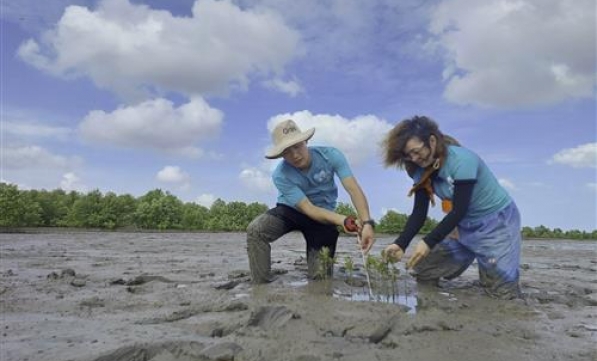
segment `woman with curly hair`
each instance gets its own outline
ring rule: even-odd
[[[443,134],[436,123],[428,117],[416,116],[399,122],[388,134],[383,144],[385,165],[404,169],[415,182],[408,195],[414,195],[414,206],[403,231],[393,244],[387,246],[385,250],[387,257],[394,261],[400,260],[411,241],[422,227],[426,219],[430,203],[435,206],[435,196],[440,198],[445,216],[433,230],[417,243],[406,267],[413,269],[418,280],[438,282],[440,278],[451,279],[463,273],[476,259],[478,263],[480,284],[489,295],[499,298],[520,298],[519,271],[521,240],[520,217],[516,204],[480,157],[469,149],[461,146],[455,139]]]

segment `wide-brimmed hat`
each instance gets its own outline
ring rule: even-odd
[[[303,141],[309,140],[313,135],[315,131],[315,128],[311,128],[304,132],[303,133],[294,121],[289,119],[281,122],[274,128],[272,135],[273,147],[267,151],[265,157],[269,159],[275,159],[281,157],[281,156],[285,149]]]

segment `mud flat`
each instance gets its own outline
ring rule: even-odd
[[[370,296],[353,238],[342,238],[339,244],[339,261],[332,280],[314,283],[305,281],[304,243],[299,234],[290,234],[273,245],[273,266],[278,276],[276,282],[263,286],[252,286],[249,281],[244,234],[55,232],[28,234],[0,234],[0,310],[1,314],[0,361],[46,360],[57,361],[130,361],[219,360],[270,361],[457,360],[461,361],[522,360],[597,360],[597,242],[549,240],[524,242],[521,270],[525,300],[505,301],[489,299],[474,283],[477,277],[475,266],[454,282],[443,282],[440,288],[417,285],[408,273],[401,269],[392,292],[378,288]],[[355,273],[350,279],[341,264],[346,256],[355,260]],[[377,254],[392,239],[380,237],[372,254]]]

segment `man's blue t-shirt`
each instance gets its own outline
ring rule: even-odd
[[[294,167],[285,161],[283,161],[277,166],[272,175],[273,182],[278,190],[278,197],[277,202],[294,208],[306,197],[316,206],[333,211],[335,209],[338,195],[338,190],[334,180],[336,174],[340,180],[353,175],[345,157],[338,149],[331,147],[323,147],[316,146],[308,148],[311,160],[310,168],[304,171]]]
[[[452,201],[454,193],[454,181],[461,180],[476,180],[473,190],[470,204],[465,219],[470,221],[503,209],[511,202],[511,198],[504,188],[500,185],[498,181],[482,159],[475,153],[463,147],[457,146],[448,146],[445,162],[433,182],[434,193],[442,200],[447,199]],[[423,169],[417,169],[413,177],[414,182],[418,182],[423,173]]]

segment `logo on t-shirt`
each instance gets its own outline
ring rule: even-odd
[[[454,179],[450,176],[448,176],[446,180],[448,184],[448,187],[451,193],[455,192],[454,191]]]
[[[331,178],[331,172],[327,171],[324,169],[323,169],[318,172],[314,173],[314,175],[313,177],[315,181],[319,183],[323,183],[328,182]]]

